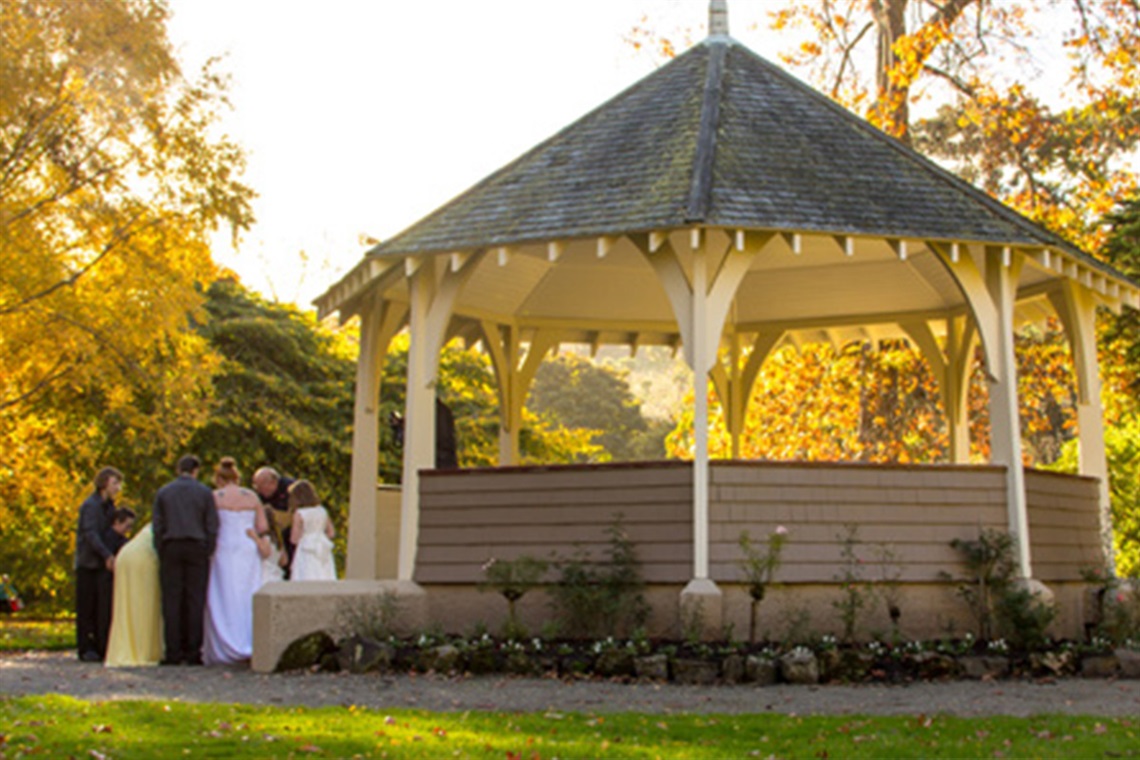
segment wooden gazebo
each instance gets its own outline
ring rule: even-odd
[[[712,0],[708,38],[397,235],[379,244],[316,302],[321,315],[361,318],[349,528],[349,578],[376,578],[378,391],[387,346],[397,331],[410,330],[404,463],[394,578],[407,590],[428,596],[429,616],[447,623],[464,608],[455,595],[479,580],[478,566],[491,554],[537,553],[593,540],[610,513],[623,510],[668,617],[688,601],[698,601],[710,632],[735,616],[723,591],[736,580],[734,531],[800,521],[802,545],[790,544],[786,580],[826,584],[833,576],[820,557],[824,531],[852,519],[885,537],[908,536],[906,580],[931,583],[948,561],[945,538],[974,531],[979,523],[1007,528],[1016,540],[1020,573],[1055,585],[1078,581],[1077,568],[1111,559],[1110,524],[1095,335],[1096,309],[1139,305],[1135,283],[866,123],[729,37],[724,0]],[[905,337],[922,351],[939,383],[951,439],[951,463],[926,468],[709,462],[707,394],[695,392],[693,462],[550,468],[517,468],[519,425],[528,387],[540,362],[561,343],[667,345],[681,349],[699,385],[713,381],[738,455],[746,402],[764,359],[783,343]],[[1056,314],[1071,344],[1079,390],[1080,477],[1048,475],[1023,469],[1013,340],[1017,325]],[[433,472],[435,385],[440,347],[455,337],[481,344],[491,358],[498,383],[501,419],[500,470]],[[992,462],[969,467],[966,388],[974,350],[980,344],[989,381]]]

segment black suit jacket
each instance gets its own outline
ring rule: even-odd
[[[155,546],[159,551],[167,541],[188,539],[202,541],[211,555],[216,545],[219,522],[213,491],[189,475],[182,475],[161,488],[155,498],[152,519],[152,526]]]
[[[106,559],[113,554],[104,542],[104,535],[109,526],[115,507],[113,500],[105,500],[96,490],[81,505],[76,535],[75,568],[98,569],[105,567]]]

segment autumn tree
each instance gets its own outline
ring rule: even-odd
[[[5,571],[19,572],[32,597],[49,598],[65,586],[75,509],[96,468],[129,449],[133,460],[166,462],[206,412],[214,361],[203,338],[185,329],[203,301],[199,284],[215,276],[207,239],[222,224],[237,234],[251,223],[251,191],[238,179],[244,163],[240,149],[217,134],[213,123],[225,103],[225,80],[210,69],[192,82],[183,77],[166,34],[167,6],[155,0],[13,0],[0,4],[0,452],[0,545],[18,544],[33,564],[6,562]],[[139,495],[129,474],[125,498],[137,502]],[[31,571],[47,555],[50,566]]]
[[[975,0],[791,0],[770,15],[773,28],[797,28],[809,34],[797,49],[783,53],[784,62],[807,71],[832,97],[928,155],[944,160],[960,175],[1045,225],[1093,251],[1100,240],[1097,221],[1137,185],[1130,154],[1140,138],[1140,7],[1134,0],[1073,0],[1042,3]],[[1069,58],[1066,82],[1045,77],[1039,62],[1049,56]]]

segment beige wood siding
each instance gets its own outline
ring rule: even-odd
[[[781,524],[790,531],[777,581],[792,582],[834,582],[841,574],[841,551],[847,525],[858,525],[855,555],[860,560],[857,571],[865,581],[899,573],[902,581],[936,581],[942,571],[959,575],[960,559],[949,543],[953,538],[976,539],[979,526],[1003,529],[1007,523],[1005,500],[1005,470],[1000,467],[928,466],[896,466],[826,463],[722,463],[712,467],[710,506],[710,573],[717,582],[741,582],[739,535],[746,529],[754,541],[763,540]],[[881,562],[884,550],[893,554],[893,561]]]
[[[1031,549],[1031,559],[1034,577],[1041,581],[1080,580],[1082,569],[1104,569],[1104,558],[1100,543],[1098,482],[1096,478],[1067,475],[1027,469],[1025,478]]]
[[[905,582],[939,581],[943,572],[962,577],[961,556],[948,545],[953,538],[976,539],[980,528],[1007,529],[1005,469],[997,466],[905,466],[834,463],[712,462],[710,476],[710,574],[717,583],[741,582],[739,536],[744,529],[759,541],[782,524],[790,532],[777,581],[831,583],[841,575],[841,551],[847,525],[858,525],[856,550],[862,579],[870,580],[896,574]],[[568,557],[580,550],[601,559],[608,548],[607,530],[619,513],[634,544],[647,582],[684,584],[692,577],[692,476],[689,462],[662,462],[606,465],[527,467],[422,473],[420,530],[415,579],[421,583],[474,583],[484,578],[480,568],[490,558],[511,559],[525,553],[539,558]],[[1034,576],[1043,581],[1078,580],[1080,568],[1099,565],[1096,480],[1027,470],[1026,479]]]
[[[659,463],[546,467],[519,467],[451,472],[422,472],[420,529],[415,578],[419,583],[470,583],[482,580],[481,566],[490,558],[511,559],[525,553],[543,559],[572,556],[579,550],[604,558],[609,547],[607,530],[619,513],[642,565],[643,577],[650,582],[684,582],[691,575],[692,553],[691,509],[692,477],[688,462]]]

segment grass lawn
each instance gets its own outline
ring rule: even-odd
[[[43,619],[26,617],[18,613],[0,616],[0,651],[47,650],[63,650],[75,648],[75,624],[72,618]]]
[[[124,758],[217,757],[520,758],[685,758],[1040,757],[1140,757],[1140,720],[1055,716],[1021,719],[1004,717],[973,719],[941,717],[796,717],[772,715],[724,716],[548,713],[544,714],[468,713],[443,714],[409,710],[373,710],[354,707],[272,708],[151,701],[92,703],[61,696],[0,698],[0,759],[27,755]]]

